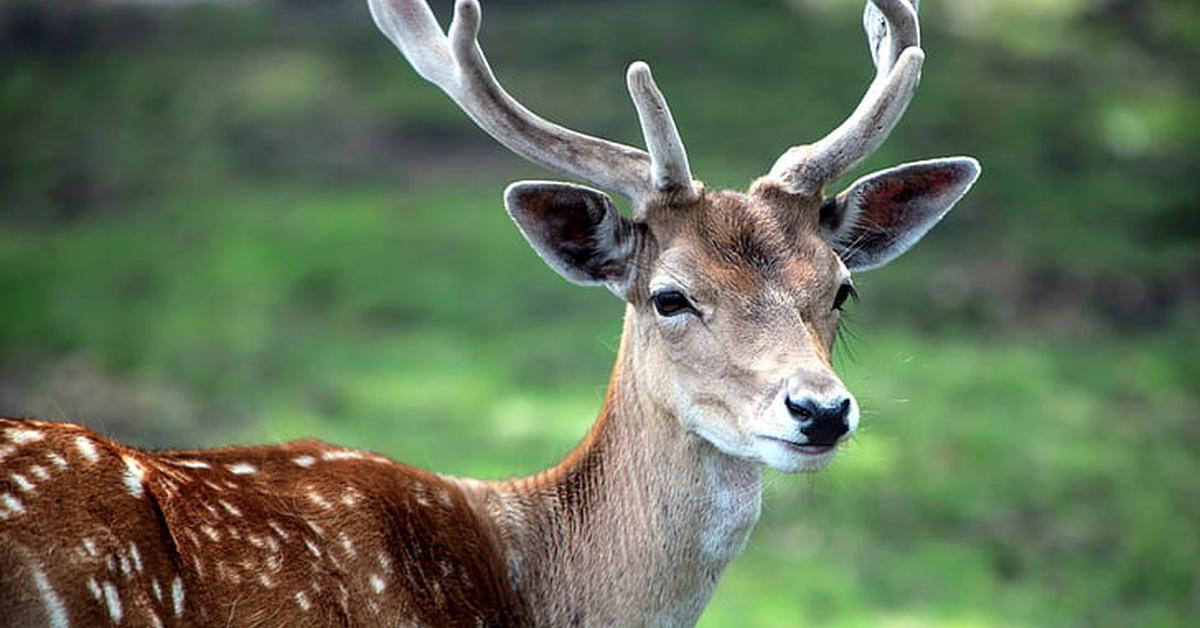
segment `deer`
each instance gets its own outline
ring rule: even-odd
[[[821,140],[791,147],[745,192],[709,189],[693,178],[675,121],[645,62],[629,65],[627,83],[646,144],[646,151],[562,128],[527,110],[499,85],[478,43],[482,12],[478,0],[457,0],[447,32],[423,0],[368,0],[373,21],[423,78],[440,88],[487,134],[525,159],[587,184],[523,180],[504,190],[506,211],[537,254],[570,283],[606,287],[625,303],[624,325],[604,403],[587,436],[554,467],[529,477],[487,481],[443,475],[401,464],[377,453],[310,440],[255,447],[150,451],[120,444],[82,426],[29,419],[0,419],[0,606],[9,625],[32,626],[509,626],[685,626],[697,622],[726,566],[742,550],[761,513],[764,469],[795,473],[823,470],[859,428],[860,406],[833,369],[832,354],[844,303],[856,295],[850,273],[878,268],[912,247],[970,189],[981,169],[969,156],[922,160],[867,174],[834,195],[824,191],[872,153],[894,129],[914,94],[924,59],[915,0],[868,0],[863,19],[876,76],[849,117]],[[602,189],[629,199],[634,209],[626,217]]]

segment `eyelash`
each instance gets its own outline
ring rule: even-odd
[[[852,284],[847,283],[843,283],[839,288],[834,300],[833,308],[831,309],[841,311],[845,303],[849,299],[858,300],[858,294]]]

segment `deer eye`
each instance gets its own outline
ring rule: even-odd
[[[858,294],[852,284],[848,283],[843,283],[840,286],[834,300],[833,310],[842,310],[844,304],[849,298],[858,299]]]
[[[656,311],[660,316],[667,317],[675,316],[686,313],[696,314],[698,312],[688,299],[682,292],[675,290],[667,290],[653,294],[651,300]]]

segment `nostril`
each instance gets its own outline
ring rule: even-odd
[[[842,422],[846,422],[851,408],[851,400],[847,396],[837,407],[837,414]]]
[[[804,399],[800,401],[796,401],[789,397],[785,398],[785,404],[792,418],[798,421],[808,421],[814,419],[817,413],[817,408],[811,399]]]

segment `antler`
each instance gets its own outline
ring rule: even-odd
[[[912,97],[919,79],[925,52],[921,51],[917,10],[918,0],[868,0],[863,19],[870,52],[877,71],[875,78],[857,107],[844,122],[824,138],[812,144],[791,147],[779,158],[767,176],[782,181],[794,194],[817,195],[826,183],[836,179],[858,164],[878,148],[900,119]]]
[[[376,25],[393,42],[421,76],[441,88],[476,124],[512,151],[544,167],[558,171],[637,201],[657,192],[671,193],[678,200],[690,199],[695,195],[686,155],[667,105],[644,63],[630,65],[627,84],[636,107],[649,152],[572,131],[541,118],[512,98],[496,80],[476,40],[482,18],[478,0],[457,0],[448,35],[443,35],[434,15],[424,0],[367,0]]]

